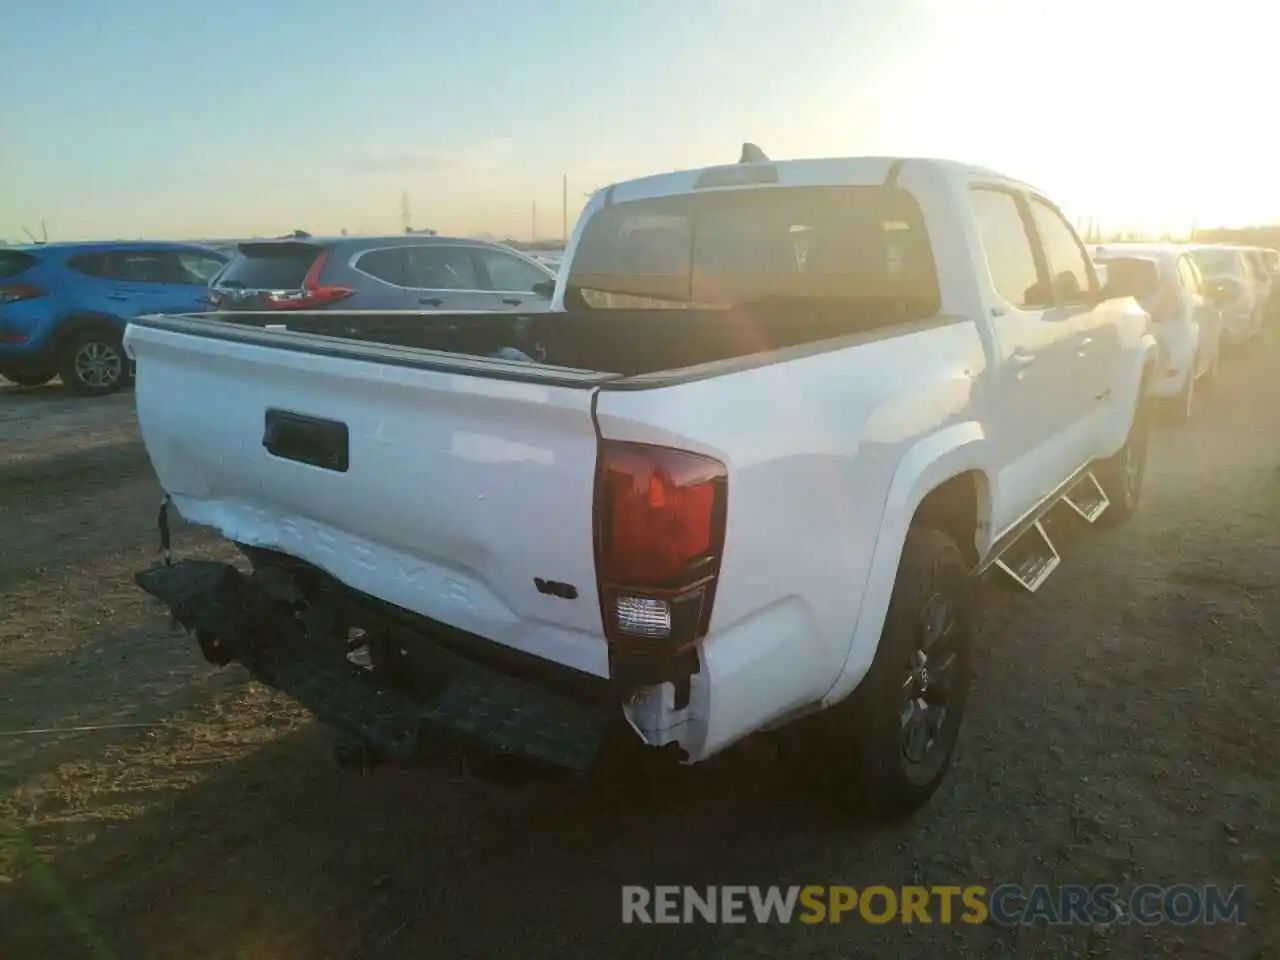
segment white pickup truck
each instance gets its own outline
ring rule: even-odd
[[[1143,400],[1156,351],[1147,316],[1124,290],[1102,289],[1086,249],[1059,210],[1032,187],[987,170],[927,159],[868,158],[771,161],[750,148],[739,163],[620,182],[594,195],[574,228],[550,314],[247,313],[144,317],[127,328],[141,432],[166,498],[160,517],[165,563],[137,575],[140,586],[165,601],[215,664],[238,660],[379,755],[411,753],[428,732],[571,768],[586,768],[612,728],[694,764],[753,734],[824,711],[798,728],[820,738],[836,784],[879,814],[905,814],[928,799],[946,771],[967,695],[975,576],[995,565],[1033,591],[1059,562],[1039,520],[1060,501],[1089,521],[1123,521],[1134,511],[1143,482],[1148,418]],[[253,568],[169,559],[168,506],[189,522],[214,528],[241,548]]]

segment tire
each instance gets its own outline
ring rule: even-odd
[[[119,332],[108,327],[90,327],[71,334],[62,347],[59,374],[64,384],[82,396],[103,396],[117,392],[130,382],[129,367]]]
[[[1095,467],[1094,475],[1110,503],[1095,523],[1103,527],[1115,527],[1129,520],[1135,511],[1140,500],[1146,472],[1151,422],[1152,405],[1148,399],[1141,399],[1125,443],[1118,452]],[[1147,398],[1147,387],[1145,377],[1139,397]]]
[[[44,385],[54,378],[56,371],[44,371],[21,368],[0,367],[0,376],[21,387],[36,387]]]
[[[928,801],[947,774],[967,699],[975,615],[974,584],[960,549],[950,537],[934,528],[912,527],[906,539],[880,642],[869,672],[852,695],[827,715],[827,748],[822,753],[827,779],[840,806],[866,813],[881,821],[907,817]]]

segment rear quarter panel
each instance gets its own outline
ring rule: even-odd
[[[758,678],[757,686],[740,685],[709,708],[706,752],[781,718],[820,703],[846,674],[851,655],[869,665],[879,630],[859,631],[860,616],[883,617],[888,595],[884,589],[867,590],[877,568],[889,569],[889,588],[910,518],[923,495],[956,471],[983,467],[991,456],[983,431],[986,356],[974,322],[953,317],[923,323],[906,333],[882,335],[845,348],[644,392],[602,389],[596,414],[603,438],[669,445],[714,457],[726,464],[729,477],[726,543],[713,615],[701,655],[715,681],[716,665],[748,658],[727,671]],[[854,636],[867,632],[871,647],[853,654]]]

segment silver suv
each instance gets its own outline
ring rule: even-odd
[[[550,269],[535,260],[500,244],[479,240],[408,234],[378,237],[293,238],[240,242],[235,256],[210,284],[210,301],[217,310],[316,310],[334,307],[347,310],[490,311],[542,312],[550,308],[556,277]]]

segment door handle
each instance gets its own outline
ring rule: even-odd
[[[127,301],[131,298],[128,294],[120,293],[108,293],[104,296],[109,300],[118,301]]]
[[[439,298],[429,297],[419,298],[419,305],[438,307],[443,305],[443,300]]]
[[[508,305],[517,306],[519,305],[524,301],[520,298],[512,297],[507,297],[502,299],[503,303]]]
[[[1093,338],[1088,336],[1082,336],[1078,342],[1079,348],[1077,351],[1077,357],[1084,358],[1087,356],[1088,352],[1087,348],[1093,343]]]
[[[1010,364],[1016,370],[1023,370],[1030,366],[1036,359],[1036,355],[1019,350],[1013,353],[1010,358]]]
[[[1080,346],[1083,347],[1087,346],[1093,343],[1093,338],[1089,336],[1082,336],[1079,341]]]

